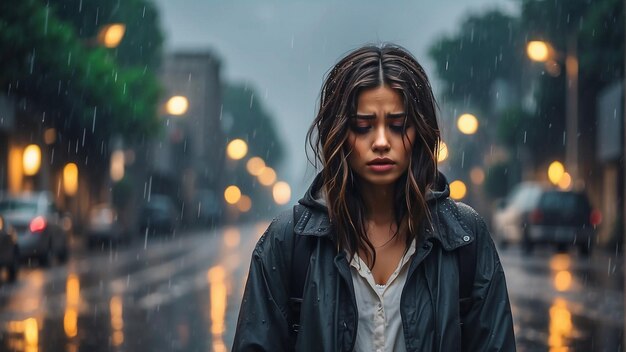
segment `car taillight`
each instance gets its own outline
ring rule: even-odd
[[[595,226],[599,225],[602,221],[602,215],[600,211],[596,209],[594,209],[590,214],[590,218],[589,218],[591,225]]]
[[[535,209],[530,213],[529,218],[530,223],[537,224],[543,221],[543,215],[541,211],[537,209]]]
[[[39,216],[35,218],[30,222],[30,229],[31,233],[40,232],[46,229],[47,223],[44,217],[40,216]]]

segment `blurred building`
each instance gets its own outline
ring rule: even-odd
[[[221,127],[221,94],[220,61],[214,53],[208,50],[176,52],[169,54],[164,57],[160,75],[163,88],[162,103],[160,109],[161,121],[164,125],[164,132],[160,139],[150,144],[146,166],[146,186],[149,192],[169,195],[180,206],[183,222],[194,223],[203,207],[215,207],[220,199],[218,189],[224,162],[225,139]]]

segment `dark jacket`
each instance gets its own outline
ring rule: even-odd
[[[358,313],[347,255],[338,249],[324,204],[315,198],[320,186],[319,176],[299,203],[306,207],[294,230],[292,211],[286,211],[274,219],[254,249],[248,278],[240,310],[234,342],[233,351],[289,351],[294,350],[301,351],[353,351],[357,331]],[[450,199],[448,184],[440,173],[438,187],[427,195],[427,201],[433,220],[433,228],[422,230],[409,270],[401,298],[401,315],[407,351],[516,351],[512,320],[504,273],[497,253],[484,221],[474,210]],[[300,330],[296,341],[289,326],[289,280],[294,236],[314,236],[319,238],[312,252],[301,308]],[[477,264],[472,296],[473,303],[462,328],[459,316],[459,268],[454,250],[471,242],[476,240]]]

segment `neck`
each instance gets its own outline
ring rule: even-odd
[[[388,185],[386,186],[377,186],[373,187],[371,186],[363,189],[362,195],[367,211],[367,219],[377,224],[393,223],[395,221],[394,214],[394,185]]]

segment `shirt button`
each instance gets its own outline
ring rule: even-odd
[[[466,243],[467,242],[470,240],[470,236],[464,236],[463,239]]]

